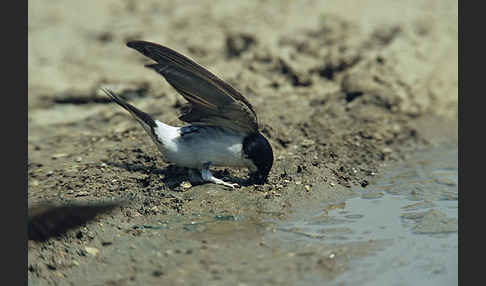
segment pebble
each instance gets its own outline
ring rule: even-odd
[[[85,249],[87,253],[93,256],[94,256],[98,255],[99,251],[97,248],[91,247],[86,246]]]
[[[81,191],[77,193],[76,196],[77,197],[85,196],[89,195],[89,192],[85,191]]]
[[[311,189],[311,187],[309,185],[305,185],[305,189],[308,193]]]
[[[391,129],[394,133],[399,133],[401,130],[401,126],[397,124],[394,124]]]
[[[392,153],[392,149],[388,147],[386,147],[382,149],[382,152],[386,154]]]
[[[53,171],[49,171],[46,173],[46,177],[47,175],[48,177],[53,175]]]
[[[169,249],[170,250],[166,250],[165,253],[166,256],[170,256],[174,254],[174,251]]]
[[[59,154],[55,154],[50,157],[55,160],[56,159],[68,156],[70,154],[62,153],[57,153]]]
[[[82,157],[77,157],[76,160],[76,162],[81,162],[82,161]]]
[[[316,143],[312,140],[308,139],[304,139],[301,143],[301,147],[302,146],[306,147],[314,145]]]
[[[156,270],[152,272],[152,275],[158,277],[164,274],[162,273],[164,272],[157,270]]]
[[[191,188],[192,186],[192,184],[190,182],[186,181],[185,181],[181,183],[180,186],[182,190],[187,190]]]
[[[95,234],[93,232],[89,231],[88,230],[87,234],[89,238],[93,239],[95,236]]]

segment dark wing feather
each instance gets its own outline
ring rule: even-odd
[[[201,66],[184,56],[166,47],[154,43],[142,41],[127,42],[127,46],[136,50],[157,62],[157,64],[151,64],[146,66],[162,75],[190,104],[190,108],[186,108],[186,112],[179,118],[183,121],[198,124],[216,125],[237,131],[250,133],[258,130],[257,118],[254,109],[245,97],[229,85]]]

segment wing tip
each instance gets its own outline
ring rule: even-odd
[[[134,40],[132,41],[128,41],[126,44],[127,47],[134,48],[134,49],[138,48],[143,44],[148,42],[138,40]]]
[[[152,58],[151,56],[153,53],[154,48],[166,48],[158,44],[152,42],[137,40],[133,40],[135,41],[130,41],[126,43],[126,46],[130,48],[134,49],[146,56],[150,58]]]

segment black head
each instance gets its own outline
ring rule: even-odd
[[[257,168],[256,172],[250,173],[250,178],[254,183],[261,184],[265,183],[273,164],[273,152],[271,146],[265,137],[261,133],[257,132],[249,135],[244,139],[243,144],[243,151],[247,158],[250,159]]]

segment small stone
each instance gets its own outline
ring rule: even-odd
[[[75,195],[76,197],[87,196],[89,195],[89,192],[85,191],[81,191],[79,192]]]
[[[174,251],[169,249],[170,250],[166,250],[165,253],[166,256],[170,256],[174,254]]]
[[[152,275],[156,277],[158,277],[164,274],[162,273],[164,272],[157,270],[156,270],[152,272]]]
[[[87,235],[90,239],[92,239],[96,236],[95,235],[93,232],[89,231],[88,230]]]
[[[76,160],[76,162],[81,162],[82,161],[82,157],[77,157]]]
[[[87,253],[93,256],[97,256],[99,252],[99,250],[97,248],[91,247],[86,246],[85,249]]]
[[[382,149],[382,151],[385,155],[386,154],[392,153],[392,149],[388,147],[386,147]]]
[[[308,193],[311,189],[311,187],[309,185],[305,185],[305,189]]]
[[[392,129],[392,130],[394,133],[398,133],[402,130],[401,129],[400,125],[396,124],[394,124],[391,129]]]
[[[50,157],[55,160],[56,159],[57,159],[68,156],[68,154],[64,153],[57,153],[59,154],[55,154]]]
[[[304,139],[301,143],[301,146],[306,147],[314,145],[316,143],[312,140],[308,139]]]
[[[192,184],[191,183],[187,181],[183,181],[180,185],[180,186],[182,190],[187,190],[191,188],[192,186]]]
[[[46,177],[47,175],[48,177],[53,175],[53,171],[49,171],[46,173]]]

